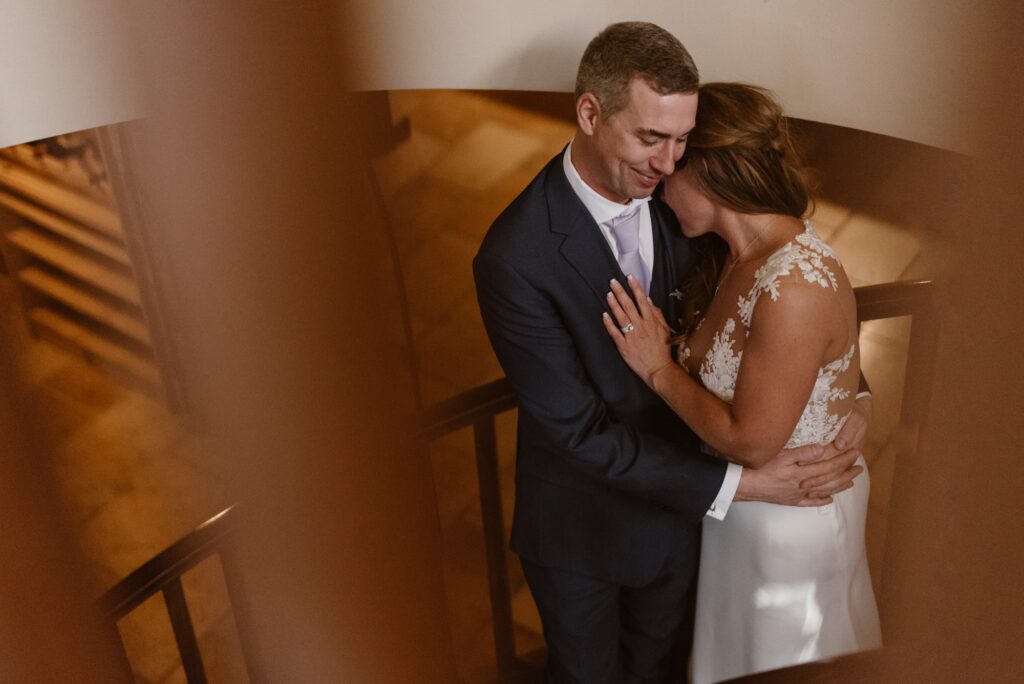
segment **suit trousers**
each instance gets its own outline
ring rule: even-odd
[[[692,642],[698,553],[691,548],[676,548],[653,580],[642,586],[628,586],[563,570],[545,567],[521,558],[524,574],[540,614],[548,650],[547,681],[558,684],[619,684],[684,682],[687,663]]]

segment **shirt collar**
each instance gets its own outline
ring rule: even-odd
[[[602,196],[587,184],[582,178],[571,161],[572,143],[571,140],[563,155],[563,169],[569,183],[597,224],[603,224],[616,217],[633,210],[637,205],[646,203],[651,200],[651,196],[640,199],[633,199],[627,204],[616,203]]]

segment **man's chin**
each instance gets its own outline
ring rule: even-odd
[[[629,200],[640,199],[645,199],[652,196],[658,185],[649,188],[638,183],[634,183],[631,185],[622,186],[618,194],[623,197]]]
[[[648,186],[639,184],[634,185],[631,189],[631,193],[629,196],[636,199],[645,199],[652,196],[658,187],[657,183],[652,186]]]

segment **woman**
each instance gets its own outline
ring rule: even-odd
[[[714,452],[746,467],[757,468],[784,448],[833,441],[854,404],[859,377],[855,295],[838,258],[803,218],[809,207],[809,194],[780,108],[766,91],[752,86],[720,83],[700,87],[697,121],[680,168],[665,182],[664,195],[698,254],[698,264],[679,292],[684,311],[678,363],[671,358],[669,326],[632,278],[633,299],[615,282],[604,321],[626,363],[675,410]],[[864,525],[870,484],[866,472],[825,507],[790,507],[757,502],[735,502],[723,522],[705,517],[693,661],[694,682],[701,684],[880,646],[880,630],[864,550]]]

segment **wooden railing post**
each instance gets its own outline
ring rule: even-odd
[[[517,658],[509,581],[495,417],[516,408],[517,400],[511,384],[503,378],[426,409],[423,415],[422,436],[430,441],[471,426],[473,431],[493,625],[493,638],[500,681],[534,681],[540,670],[527,666]],[[154,593],[163,591],[189,683],[206,682],[202,663],[180,581],[181,574],[212,553],[219,553],[251,682],[258,684],[264,682],[237,563],[229,537],[237,514],[229,509],[206,523],[130,575],[103,596],[102,605],[113,621],[125,614]],[[888,283],[856,289],[859,321],[909,315],[913,316],[906,378],[903,393],[902,422],[918,428],[926,418],[937,351],[938,314],[931,282]],[[813,664],[747,678],[751,681],[833,681],[835,674],[849,672],[853,676],[877,671],[877,657],[873,654],[859,654],[827,664]],[[913,489],[905,478],[912,469],[911,463],[897,464],[894,488]],[[902,505],[915,505],[902,496]],[[890,543],[897,541],[899,534],[890,535]]]
[[[181,580],[183,574],[211,555],[221,554],[223,569],[238,633],[251,682],[262,684],[263,680],[255,650],[246,603],[241,591],[237,565],[230,551],[229,541],[235,530],[237,513],[232,506],[210,519],[134,571],[105,593],[100,600],[101,607],[116,632],[116,621],[133,610],[158,592],[163,595],[187,680],[191,684],[203,684],[207,681],[201,656]]]
[[[197,640],[185,597],[180,577],[175,577],[164,586],[162,591],[188,684],[206,684],[207,680]]]
[[[919,427],[925,421],[931,396],[932,381],[938,349],[939,319],[933,288],[929,288],[914,311],[909,342],[904,399],[901,414],[905,423]]]
[[[494,414],[476,419],[473,426],[476,460],[487,562],[490,599],[494,625],[494,644],[499,672],[506,672],[514,669],[516,662],[514,626],[512,614],[506,555],[500,480]]]
[[[128,683],[137,681],[136,680],[125,645],[116,621],[105,621],[105,629],[109,630],[111,641],[117,644],[116,667],[120,669],[121,681]]]
[[[435,440],[469,426],[473,428],[485,541],[495,646],[500,682],[537,675],[537,670],[527,670],[515,654],[514,623],[512,619],[495,429],[495,416],[517,407],[517,399],[509,381],[503,378],[427,408],[424,412],[423,437],[428,440]],[[937,348],[938,317],[932,282],[922,281],[889,283],[856,288],[858,320],[865,321],[909,315],[913,317],[906,380],[904,384],[902,418],[905,424],[917,427],[924,421],[930,396]],[[794,675],[804,681],[826,681],[837,672],[873,672],[877,661],[874,653],[847,656],[829,664],[813,664],[749,678],[750,681],[786,681]],[[897,470],[897,475],[910,464],[903,464]]]
[[[264,684],[266,681],[257,643],[257,637],[243,579],[236,539],[230,538],[225,540],[219,553],[224,580],[235,621],[235,626],[243,656],[250,684]]]

